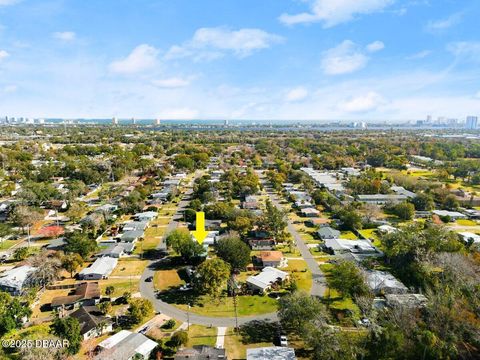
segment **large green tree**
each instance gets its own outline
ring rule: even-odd
[[[233,236],[228,236],[220,239],[216,245],[216,250],[219,257],[229,264],[233,270],[241,270],[245,268],[251,261],[251,257],[250,255],[251,251],[248,245],[237,237]]]
[[[222,292],[226,285],[230,275],[230,265],[218,257],[213,259],[209,259],[204,262],[198,267],[195,280],[194,281],[195,290],[200,293],[214,297],[218,297]]]

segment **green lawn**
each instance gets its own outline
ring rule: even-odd
[[[123,259],[118,261],[116,268],[112,272],[111,276],[138,276],[142,274],[148,262],[148,261],[144,260],[132,259]]]
[[[459,219],[455,221],[458,225],[465,226],[476,226],[478,225],[475,221],[467,219]]]
[[[312,286],[312,276],[305,261],[303,260],[293,260],[288,260],[288,267],[280,269],[289,272],[295,279],[300,290],[305,290],[303,291],[309,292]]]
[[[359,230],[359,233],[366,238],[373,240],[373,245],[377,247],[381,247],[381,242],[376,232],[376,229],[365,229],[363,230]]]
[[[224,347],[226,350],[228,358],[233,360],[236,359],[246,359],[246,353],[247,349],[253,348],[264,347],[270,347],[275,345],[270,342],[266,342],[250,344],[244,344],[242,340],[242,336],[234,332],[233,328],[228,328],[225,339]]]
[[[19,242],[19,240],[5,240],[1,242],[0,243],[0,250],[5,250],[9,249],[13,246]]]
[[[357,239],[357,237],[353,232],[349,231],[342,231],[340,235],[340,238],[343,239],[348,239],[353,240]]]
[[[121,296],[126,292],[135,293],[139,291],[139,280],[134,278],[130,280],[120,279],[108,279],[99,281],[101,289],[102,295],[106,295],[105,293],[106,287],[111,285],[114,286],[114,291],[112,297],[117,297]]]
[[[172,269],[170,270],[164,270],[156,271],[154,277],[154,285],[155,289],[162,291],[181,286],[186,283],[180,278],[177,269]]]
[[[189,339],[188,344],[187,342],[187,347],[192,347],[198,345],[202,345],[215,346],[216,342],[217,333],[217,329],[214,327],[210,328],[198,325],[191,325],[188,331]]]

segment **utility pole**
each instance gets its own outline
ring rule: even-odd
[[[230,288],[232,292],[234,309],[235,317],[235,330],[237,333],[239,328],[238,324],[238,320],[237,295],[237,288],[238,286],[235,280],[234,274],[232,274],[229,282]]]
[[[188,307],[187,316],[187,332],[189,331],[190,323],[190,317],[189,315],[191,306],[189,303]]]

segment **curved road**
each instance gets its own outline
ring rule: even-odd
[[[215,317],[199,315],[192,312],[184,311],[157,298],[154,288],[154,283],[144,281],[149,277],[153,277],[155,272],[155,262],[160,260],[150,260],[140,280],[140,292],[143,298],[147,298],[153,303],[155,310],[178,320],[204,326],[225,327],[235,327],[236,322],[234,317]],[[288,229],[296,241],[297,245],[313,276],[313,282],[311,294],[317,296],[323,296],[325,289],[325,279],[323,274],[300,235],[289,220]],[[184,209],[188,206],[189,200],[186,199],[192,194],[191,184],[180,201],[176,212],[173,216],[166,229],[166,234],[175,229],[178,224],[178,219],[181,219]],[[278,318],[276,313],[270,313],[268,314],[238,317],[238,325],[242,325],[251,321],[276,321]],[[269,191],[269,196],[274,204],[278,207],[281,207],[278,201]],[[166,246],[163,239],[156,248],[163,251]]]

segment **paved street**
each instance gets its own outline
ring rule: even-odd
[[[326,291],[326,281],[325,277],[323,273],[320,269],[318,264],[310,252],[308,247],[297,230],[295,228],[291,221],[289,219],[287,227],[288,231],[291,233],[302,256],[302,257],[306,262],[310,271],[311,271],[313,280],[313,284],[311,290],[311,295],[322,297]],[[268,189],[267,188],[267,193],[270,199],[275,206],[279,209],[283,209],[280,203],[280,201],[277,195]]]
[[[140,290],[142,297],[151,300],[156,310],[178,320],[182,321],[205,326],[226,327],[235,327],[235,317],[215,317],[203,316],[181,310],[161,300],[156,297],[153,282],[145,282],[145,279],[154,275],[153,265],[157,261],[150,261],[140,280]],[[178,221],[182,216],[183,210],[188,206],[189,200],[184,199],[188,199],[192,192],[191,186],[189,186],[178,206],[177,212],[172,218],[167,227],[166,234],[175,229],[178,225]],[[274,321],[278,318],[275,313],[256,316],[239,317],[238,323],[241,325],[253,320],[269,320]],[[157,249],[165,249],[164,240],[158,245]]]

